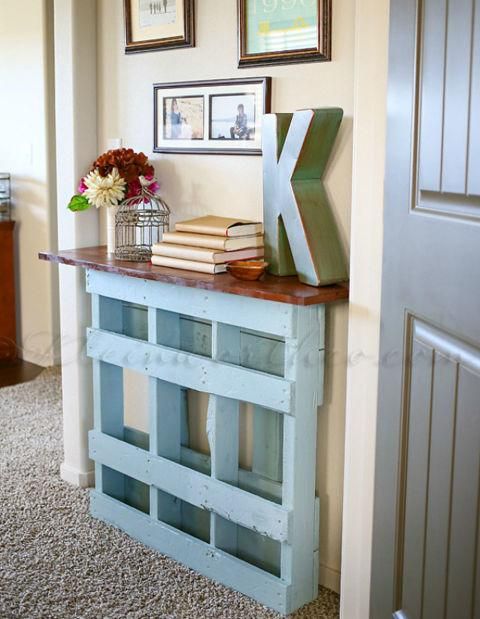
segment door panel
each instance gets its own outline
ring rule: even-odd
[[[370,619],[383,619],[394,616],[412,619],[480,619],[479,578],[480,392],[480,0],[391,0],[390,56],[382,298],[382,321],[379,381],[371,610]]]
[[[480,31],[478,1],[466,0],[424,0],[419,6],[418,40],[419,76],[416,122],[419,142],[418,153],[418,178],[414,201],[414,208],[464,217],[480,217],[480,119],[480,62],[479,49]]]
[[[452,476],[452,501],[449,552],[450,550],[447,592],[447,619],[469,619],[473,616],[474,580],[474,568],[476,561],[476,546],[475,541],[478,534],[479,508],[480,434],[480,381],[478,373],[478,356],[476,371],[468,367],[460,367],[459,371],[455,449]]]
[[[447,574],[450,520],[450,502],[456,414],[456,386],[458,378],[458,365],[451,356],[434,349],[434,384],[430,424],[428,498],[428,506],[426,513],[423,590],[423,606],[427,616],[444,617],[445,598],[444,594],[447,584]]]
[[[421,191],[439,192],[441,188],[442,164],[441,166],[442,150],[443,120],[443,87],[445,76],[445,56],[446,24],[445,13],[447,9],[447,0],[437,0],[437,2],[430,2],[425,7],[426,16],[423,37],[423,73],[420,91],[421,101],[421,121],[419,167],[419,187]]]
[[[472,618],[473,610],[476,547],[473,542],[478,534],[480,466],[480,351],[410,316],[411,349],[406,377],[405,435],[403,445],[405,454],[403,509],[405,516],[400,527],[400,537],[403,547],[398,555],[401,566],[402,579],[398,586],[398,605],[412,617],[443,617],[454,619]]]
[[[472,47],[472,61],[470,117],[469,144],[468,194],[480,196],[480,141],[478,136],[480,135],[480,11],[477,3],[475,7],[473,36]]]
[[[441,190],[447,193],[465,195],[468,164],[468,142],[470,97],[465,95],[469,91],[471,75],[471,50],[473,5],[472,0],[456,0],[448,2],[445,16],[447,35],[445,50],[444,114],[443,125],[443,144],[442,151],[443,157]],[[436,2],[438,0],[427,0],[426,5]]]
[[[477,534],[477,542],[476,555],[477,559],[476,570],[476,577],[475,590],[473,604],[473,619],[480,619],[480,535]]]
[[[425,527],[425,518],[427,503],[428,469],[431,400],[432,390],[432,373],[434,358],[431,349],[421,342],[413,341],[413,353],[416,363],[410,377],[410,407],[408,425],[408,442],[404,447],[408,451],[407,470],[417,473],[407,478],[403,538],[403,590],[402,603],[397,606],[408,611],[413,617],[418,616],[422,603],[423,558]]]

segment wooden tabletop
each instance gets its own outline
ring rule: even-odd
[[[301,284],[296,276],[280,277],[266,274],[258,281],[253,282],[237,280],[227,273],[212,275],[177,269],[155,266],[150,263],[141,263],[122,261],[116,259],[106,252],[106,246],[102,246],[55,252],[40,252],[39,258],[48,261],[144,279],[226,293],[304,306],[324,304],[348,299],[349,293],[348,283],[317,287]]]

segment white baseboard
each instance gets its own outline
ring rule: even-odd
[[[320,565],[319,570],[319,584],[322,586],[332,590],[339,594],[340,594],[340,587],[341,575],[340,571],[326,566],[324,565]]]
[[[19,356],[23,361],[31,363],[45,368],[50,367],[55,365],[59,365],[60,360],[55,358],[53,354],[38,354],[34,352],[23,350],[20,349],[18,353]]]
[[[60,467],[60,475],[63,480],[73,485],[83,488],[93,487],[95,482],[95,471],[93,470],[85,472],[79,471],[75,469],[64,463],[62,463]]]

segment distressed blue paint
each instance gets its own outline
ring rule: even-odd
[[[319,497],[316,497],[315,504],[315,512],[314,514],[315,518],[314,533],[315,534],[314,541],[314,564],[313,587],[313,595],[315,598],[318,594],[319,580],[319,570],[320,566],[319,562],[320,532],[320,501]]]
[[[238,473],[238,487],[244,490],[262,497],[277,503],[281,503],[282,495],[282,484],[249,470],[245,469],[239,468]],[[190,468],[210,476],[211,468],[211,458],[207,455],[193,450],[182,445],[181,452],[181,463]],[[139,430],[125,426],[124,433],[124,440],[130,444],[145,450],[149,451],[149,435]]]
[[[285,413],[294,414],[293,399],[293,383],[289,380],[228,364],[216,362],[206,358],[163,346],[137,341],[127,337],[102,330],[89,329],[87,333],[87,354],[94,359],[129,369],[195,390],[253,403]]]
[[[145,307],[135,305],[127,303],[123,303],[123,333],[128,336],[137,339],[148,341],[148,321],[147,312]]]
[[[87,270],[87,292],[181,314],[187,314],[192,317],[222,322],[228,318],[228,324],[281,336],[292,336],[298,307],[289,304],[203,290],[178,286],[92,270]]]
[[[97,485],[91,501],[91,514],[119,527],[140,541],[251,597],[281,613],[290,613],[316,596],[318,579],[319,503],[315,496],[316,408],[323,395],[324,307],[299,307],[127,278],[113,274],[89,272],[88,287],[92,295],[93,328],[88,333],[88,352],[94,360],[95,429],[90,436],[91,457],[96,461]],[[150,376],[150,436],[123,426],[123,368],[133,369]],[[208,434],[212,457],[189,450],[185,402],[186,388],[209,393]],[[256,405],[253,471],[246,471],[238,467],[239,401]],[[149,504],[151,513],[143,513],[132,504],[143,510]]]
[[[95,429],[122,440],[124,436],[124,417],[123,369],[119,367],[99,360],[93,360],[94,423]],[[123,329],[123,306],[121,301],[116,300],[92,294],[92,324],[98,328],[109,328],[112,332],[121,333]],[[95,463],[95,482],[97,490],[121,499],[125,499],[125,477],[118,472]]]
[[[166,555],[172,557],[195,570],[234,589],[251,597],[283,614],[290,612],[289,603],[291,587],[288,583],[240,560],[168,525],[154,521],[144,514],[94,490],[91,494],[91,511],[92,515],[121,529],[136,539]]]
[[[290,511],[277,504],[174,462],[160,456],[156,456],[132,445],[92,430],[89,435],[90,458],[114,470],[130,476],[146,484],[152,485],[193,505],[220,515],[224,518],[280,541],[288,541],[291,518]]]
[[[214,479],[223,481],[238,487],[239,467],[239,401],[210,394],[207,421],[207,434],[210,447],[211,459],[211,474]],[[240,365],[241,333],[239,328],[214,321],[212,325],[212,358],[215,361]],[[211,519],[211,544],[235,556],[238,550],[237,545],[237,538],[238,528],[236,524],[214,513]]]
[[[292,577],[292,607],[297,608],[311,600],[318,587],[316,562],[319,556],[315,554],[316,538],[315,492],[317,417],[319,356],[319,349],[322,339],[322,331],[316,308],[301,308],[297,318],[297,338],[286,339],[285,376],[295,381],[295,394],[297,417],[284,416],[283,457],[283,506],[287,509],[292,509],[295,515],[292,521],[292,537],[289,542],[282,544],[282,577]]]
[[[175,462],[180,462],[181,452],[182,418],[182,390],[180,386],[150,376],[149,381],[149,399],[150,451],[154,456],[159,455],[170,459]],[[154,345],[161,344],[178,349],[180,345],[180,320],[179,315],[149,307],[148,314],[148,341]],[[168,495],[155,487],[150,487],[150,511],[152,518],[163,521],[177,527],[181,526],[181,504],[174,496]]]

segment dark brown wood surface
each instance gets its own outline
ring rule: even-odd
[[[33,380],[42,372],[44,368],[17,358],[12,361],[0,361],[0,388],[19,384]]]
[[[261,280],[252,282],[237,280],[227,273],[211,275],[177,269],[154,266],[150,263],[136,263],[117,260],[107,254],[106,246],[61,251],[57,253],[43,252],[39,254],[40,259],[62,264],[77,266],[89,269],[109,272],[127,276],[184,286],[292,304],[301,306],[324,304],[348,299],[349,292],[348,283],[334,285],[317,288],[300,283],[297,277],[279,277],[271,275],[264,275]]]
[[[0,223],[0,360],[11,359],[15,359],[17,355],[16,346],[15,291],[14,266],[14,221],[4,221]]]

